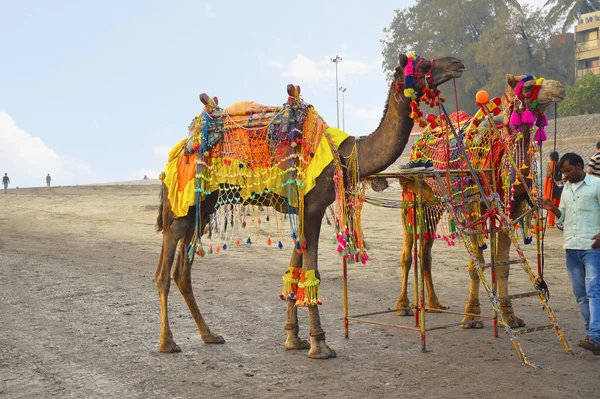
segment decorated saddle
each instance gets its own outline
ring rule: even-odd
[[[205,108],[190,124],[187,138],[182,140],[171,150],[163,179],[167,189],[172,211],[177,217],[185,217],[191,209],[195,211],[196,233],[187,251],[190,257],[223,251],[233,245],[250,244],[263,237],[270,246],[276,238],[278,248],[283,249],[283,237],[291,236],[298,251],[305,251],[303,210],[304,196],[314,188],[318,177],[328,164],[333,163],[336,171],[336,209],[335,220],[343,255],[358,261],[367,259],[361,232],[357,232],[359,212],[353,210],[348,217],[347,206],[359,209],[362,202],[351,197],[357,192],[358,181],[354,185],[344,182],[338,148],[349,135],[338,129],[329,127],[314,108],[300,99],[300,88],[289,84],[287,101],[281,106],[267,106],[248,101],[238,102],[225,109],[218,107],[218,99],[200,95]],[[210,198],[216,209],[209,221],[202,222],[201,202]],[[202,245],[201,238],[206,233],[211,243],[206,247]],[[199,231],[206,224],[205,231]]]

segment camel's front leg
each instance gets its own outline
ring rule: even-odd
[[[470,258],[468,267],[470,279],[470,287],[469,298],[465,308],[465,312],[468,313],[479,315],[481,314],[481,308],[479,300],[480,278],[477,269],[478,265]],[[463,328],[483,328],[483,321],[478,321],[480,317],[465,315],[462,320],[465,324],[462,325]],[[478,249],[478,258],[480,263],[484,263],[483,252]],[[475,238],[472,238],[473,245],[478,245],[473,242]]]
[[[204,343],[209,344],[221,344],[226,341],[221,336],[211,332],[200,311],[193,293],[193,289],[191,281],[191,275],[192,263],[187,256],[186,249],[190,243],[194,232],[194,226],[191,222],[186,232],[185,239],[181,242],[176,266],[173,274],[173,278],[185,300],[196,324],[199,332]],[[203,216],[202,219],[203,222],[201,231],[203,231],[208,220],[208,216]]]
[[[407,224],[407,210],[403,210],[402,221],[403,219],[403,245],[400,257],[400,261],[402,273],[401,291],[397,303],[396,309],[401,309],[396,312],[397,315],[402,316],[412,316],[414,313],[410,306],[407,290],[410,271],[412,265],[413,247],[413,234],[408,231]]]
[[[161,326],[159,351],[166,353],[181,352],[180,347],[174,342],[172,333],[169,324],[167,303],[170,286],[170,274],[171,268],[175,255],[177,243],[177,239],[174,235],[171,230],[167,228],[163,234],[163,240],[159,262],[155,274],[155,279],[157,286],[160,303],[161,319]]]
[[[433,309],[437,309],[444,310],[449,308],[441,304],[435,292],[434,287],[431,270],[432,266],[432,249],[434,242],[434,238],[428,238],[424,240],[423,248],[422,249],[423,253],[422,260],[423,258],[424,278],[428,296],[428,308]]]
[[[308,341],[299,338],[299,327],[297,313],[297,307],[291,298],[284,298],[286,301],[286,323],[285,328],[287,332],[287,338],[284,345],[287,350],[309,349],[310,345]],[[297,278],[302,267],[302,255],[294,249],[293,253],[287,273],[284,276],[284,296],[288,296],[297,289]],[[289,286],[289,290],[285,288]]]
[[[325,207],[322,209],[317,209],[310,212],[305,208],[304,222],[305,224],[304,230],[306,241],[307,249],[302,257],[303,273],[305,282],[311,281],[312,283],[316,282],[318,289],[320,281],[320,276],[318,272],[318,245],[321,223],[325,211]],[[308,308],[310,343],[310,349],[308,355],[309,358],[324,359],[336,357],[335,351],[328,347],[325,341],[325,333],[321,326],[318,305],[309,303]]]
[[[510,264],[499,264],[495,266],[497,278],[498,294],[500,297],[508,295],[508,283],[510,268]],[[516,316],[511,301],[508,300],[501,302],[500,307],[504,317],[505,322],[512,328],[516,328],[525,326],[525,322]],[[510,237],[502,231],[497,233],[498,241],[498,251],[497,262],[499,263],[508,261],[510,252],[511,242]]]

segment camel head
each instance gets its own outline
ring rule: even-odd
[[[506,95],[510,101],[515,103],[515,110],[522,111],[529,108],[533,113],[543,114],[549,104],[559,102],[566,98],[566,91],[563,85],[559,81],[544,79],[537,79],[531,76],[521,75],[516,76],[508,74],[506,77],[507,86]]]
[[[440,85],[453,78],[459,78],[465,70],[465,66],[459,59],[452,57],[446,57],[430,60],[423,58],[417,58],[413,55],[409,54],[400,54],[399,59],[399,65],[396,69],[394,75],[394,81],[398,83],[401,87],[408,88],[406,75],[411,73],[411,68],[406,68],[410,61],[412,64],[412,87],[418,98],[423,94],[423,89],[427,86],[431,89],[435,89]]]

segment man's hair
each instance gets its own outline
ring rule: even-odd
[[[559,156],[558,152],[554,151],[549,154],[550,159],[555,162],[558,162],[559,158]]]
[[[584,162],[582,158],[582,157],[575,153],[565,153],[560,159],[559,163],[559,167],[562,168],[565,161],[568,161],[570,165],[576,166],[577,164],[581,164],[582,168],[584,167]]]
[[[596,148],[599,149],[600,149],[600,142],[599,140],[596,144]]]

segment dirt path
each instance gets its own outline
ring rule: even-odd
[[[416,333],[365,325],[350,325],[350,340],[343,339],[341,279],[340,263],[330,239],[331,227],[324,226],[321,245],[322,319],[328,342],[338,353],[338,358],[326,361],[309,360],[304,352],[284,351],[284,304],[277,298],[290,253],[258,244],[246,249],[239,248],[196,262],[193,274],[195,294],[212,330],[224,336],[226,345],[204,346],[180,294],[173,285],[169,301],[174,338],[184,352],[173,355],[158,354],[159,308],[153,276],[158,258],[161,236],[154,233],[158,185],[121,185],[9,190],[9,195],[0,195],[0,397],[20,398],[61,397],[319,397],[456,397],[595,397],[600,389],[599,358],[576,348],[574,359],[567,356],[551,331],[539,333],[523,340],[530,358],[547,367],[539,372],[519,364],[505,335],[494,341],[489,324],[484,330],[449,329],[428,334],[429,353],[421,354]],[[364,215],[366,235],[372,247],[370,264],[350,268],[350,313],[384,310],[395,305],[399,288],[398,259],[401,242],[398,211],[367,206]],[[546,277],[552,292],[551,304],[573,344],[585,334],[565,272],[560,232],[552,229],[546,239]],[[465,250],[437,243],[434,250],[434,275],[440,299],[454,310],[462,310],[469,291]],[[515,310],[532,326],[546,323],[538,301],[521,299]],[[515,269],[511,292],[528,289],[523,273]],[[428,325],[459,321],[455,315],[428,315]],[[410,324],[411,320],[387,314],[377,319],[385,322]],[[306,337],[306,311],[300,310],[301,332]],[[485,297],[481,299],[487,313],[491,309]],[[533,260],[534,248],[527,246],[527,253]]]

